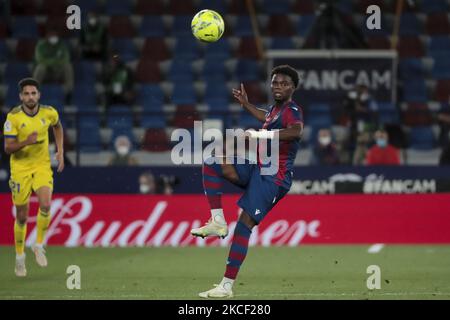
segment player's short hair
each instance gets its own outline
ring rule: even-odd
[[[289,76],[292,80],[294,84],[295,88],[297,88],[299,81],[299,77],[298,73],[295,69],[288,65],[281,65],[272,69],[271,75],[271,79],[275,74],[283,74]]]
[[[19,90],[21,92],[22,92],[25,86],[35,86],[39,92],[39,90],[40,86],[38,81],[32,78],[25,78],[21,80],[20,80],[18,84]]]

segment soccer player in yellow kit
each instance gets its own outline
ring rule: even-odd
[[[16,256],[15,272],[17,276],[22,277],[26,276],[25,257],[24,251],[27,227],[27,221],[29,209],[29,200],[33,190],[37,196],[39,203],[39,209],[37,217],[37,235],[36,244],[32,246],[38,265],[42,267],[48,266],[43,245],[46,232],[50,222],[50,207],[53,188],[53,177],[48,146],[48,130],[51,125],[54,134],[58,152],[56,156],[58,163],[57,171],[61,172],[64,167],[63,144],[63,130],[58,113],[53,107],[40,104],[39,82],[31,78],[26,78],[19,81],[20,99],[22,104],[12,109],[8,114],[4,126],[5,152],[11,155],[10,161],[11,173],[9,184],[12,194],[12,199],[16,209],[16,219],[14,225],[14,232]]]

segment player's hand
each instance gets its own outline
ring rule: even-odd
[[[63,152],[60,152],[58,151],[55,156],[55,157],[58,162],[57,172],[59,173],[63,171],[64,167],[64,157]]]
[[[28,136],[26,140],[27,144],[28,145],[35,144],[37,141],[38,133],[35,131],[33,132]]]
[[[241,82],[240,90],[234,89],[232,89],[232,93],[236,100],[243,106],[248,103],[248,97],[244,87],[242,83]]]

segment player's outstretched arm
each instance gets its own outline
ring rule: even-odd
[[[10,155],[20,150],[26,146],[28,145],[35,144],[37,141],[37,137],[38,135],[36,131],[30,134],[26,139],[20,142],[19,142],[17,138],[5,138],[5,142],[4,147],[5,153]]]
[[[251,114],[257,119],[262,122],[265,122],[266,118],[265,120],[266,111],[262,109],[260,109],[255,106],[248,101],[248,97],[244,87],[242,83],[241,84],[240,90],[234,89],[232,89],[232,93],[236,100]]]
[[[284,129],[276,130],[260,130],[258,131],[251,129],[245,131],[245,135],[251,138],[268,139],[275,139],[275,132],[279,133],[278,134],[278,139],[281,141],[289,141],[298,139],[302,137],[303,131],[303,124],[295,124],[291,125]]]
[[[56,160],[58,161],[58,165],[57,172],[62,172],[64,168],[64,159],[63,138],[64,140],[63,128],[61,122],[59,122],[54,126],[53,127],[53,131],[57,147]]]

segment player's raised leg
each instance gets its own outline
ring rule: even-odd
[[[15,268],[15,272],[16,276],[20,277],[24,277],[27,273],[25,263],[25,251],[24,253],[27,228],[27,220],[29,207],[27,203],[26,205],[16,205],[16,217],[14,225],[14,234],[16,257]]]
[[[223,212],[221,197],[224,178],[232,183],[236,183],[239,181],[239,177],[233,165],[225,163],[225,159],[223,158],[212,157],[207,159],[204,161],[202,170],[203,176],[203,183],[204,191],[210,206],[211,212],[211,219],[202,227],[190,230],[192,235],[201,237],[214,236],[225,237],[228,233],[228,229]]]
[[[220,284],[215,286],[214,288],[205,292],[201,292],[198,296],[205,298],[229,298],[233,296],[232,288],[240,268],[247,254],[250,236],[251,236],[252,230],[256,223],[244,210],[241,214],[237,224],[235,228],[233,238],[228,257],[224,276]]]
[[[47,267],[47,259],[45,255],[45,250],[43,246],[46,232],[50,223],[51,218],[50,213],[50,207],[52,194],[52,190],[49,186],[44,186],[39,188],[36,192],[39,202],[39,209],[37,217],[37,234],[36,243],[32,249],[35,254],[36,260],[39,266],[43,267]]]

